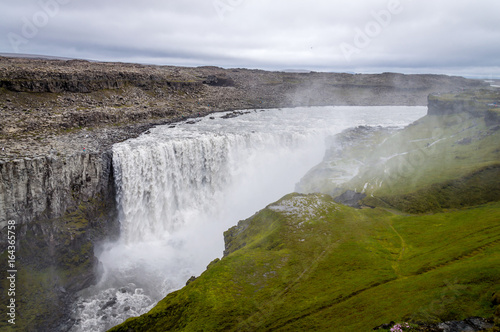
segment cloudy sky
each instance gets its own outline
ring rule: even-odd
[[[0,2],[0,53],[36,54],[107,61],[139,62],[153,64],[190,66],[213,65],[227,68],[232,67],[258,68],[271,70],[302,69],[321,71],[368,72],[440,73],[500,78],[500,1],[496,0],[249,0],[32,0],[5,1]]]

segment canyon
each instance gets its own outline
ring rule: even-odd
[[[384,105],[428,106],[430,115],[449,113],[450,105],[463,105],[447,93],[488,87],[486,83],[457,76],[384,74],[309,73],[266,72],[261,70],[148,66],[139,64],[95,63],[81,60],[47,60],[0,57],[0,248],[5,259],[6,240],[5,229],[9,220],[14,220],[17,225],[19,307],[18,329],[33,330],[41,326],[48,331],[67,330],[73,322],[68,309],[75,299],[75,293],[97,282],[101,269],[95,256],[95,245],[118,236],[119,230],[112,145],[136,137],[158,125],[175,124],[178,121],[195,121],[195,119],[216,112],[306,106],[369,106]],[[491,124],[496,124],[498,114],[485,110],[481,112]],[[453,106],[459,114],[465,106]],[[2,271],[2,289],[6,280]],[[480,105],[492,103],[489,99]],[[499,98],[493,94],[493,101]]]

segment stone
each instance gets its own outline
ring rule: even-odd
[[[341,204],[356,208],[361,208],[360,201],[366,197],[366,194],[362,193],[355,192],[355,191],[348,190],[341,194],[341,195],[334,198],[334,201]]]
[[[197,279],[195,276],[191,276],[186,283],[186,286],[189,285],[189,284]]]

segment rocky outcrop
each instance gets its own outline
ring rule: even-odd
[[[433,332],[455,332],[464,331],[475,332],[486,331],[495,327],[493,321],[489,320],[479,317],[471,317],[461,321],[449,321],[433,324],[413,324],[412,331]],[[387,324],[383,324],[377,327],[373,328],[373,330],[384,331],[393,330],[400,331],[407,326],[411,326],[406,323],[398,324],[392,322]]]
[[[17,159],[7,162],[0,162],[0,228],[6,226],[7,220],[15,220],[17,224],[27,224],[32,220],[41,218],[50,219],[58,218],[68,211],[74,210],[79,204],[87,202],[98,195],[110,198],[112,191],[112,166],[110,153],[96,154],[81,153],[68,156],[51,155],[34,158]]]
[[[205,81],[202,82],[205,84],[206,84],[214,86],[235,86],[235,83],[233,79],[226,77],[217,76],[213,75],[209,75]]]
[[[366,194],[356,192],[354,191],[348,190],[341,194],[341,195],[334,198],[335,202],[356,208],[361,208],[361,206],[360,201],[366,197]]]
[[[469,111],[475,106],[471,102],[463,100],[459,100],[455,101],[451,100],[443,100],[430,96],[429,99],[429,104],[428,102],[429,107],[428,114],[431,115],[444,115],[455,114]]]
[[[463,113],[467,113],[473,116],[478,117],[490,116],[493,120],[497,116],[500,109],[500,89],[479,89],[481,90],[469,91],[464,91],[456,93],[438,94],[431,94],[428,98],[428,115],[447,115]]]
[[[104,65],[92,65],[86,61],[73,60],[65,61],[51,61],[37,60],[43,66],[38,70],[34,70],[24,62],[25,66],[18,66],[11,68],[0,77],[0,87],[14,92],[51,93],[69,92],[74,93],[88,93],[103,90],[118,90],[128,85],[134,86],[149,90],[159,87],[170,87],[176,90],[193,91],[200,89],[202,83],[195,81],[176,81],[174,77],[164,75],[160,72],[144,70],[146,66],[136,65],[125,66],[124,70],[113,70],[113,67]],[[55,66],[48,70],[47,63]],[[30,60],[28,64],[37,63],[37,61]]]

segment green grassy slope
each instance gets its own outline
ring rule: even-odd
[[[410,213],[438,212],[448,208],[458,208],[500,200],[500,125],[488,123],[484,117],[476,117],[466,113],[438,116],[426,116],[406,128],[391,135],[369,136],[370,142],[357,139],[347,151],[329,156],[301,180],[300,188],[307,192],[312,191],[338,195],[347,190],[365,193],[368,197],[363,200],[365,205],[392,208]],[[344,177],[346,170],[351,170],[350,179]]]
[[[500,164],[500,126],[486,126],[484,118],[475,118],[463,114],[443,116],[426,116],[405,129],[397,133],[375,148],[367,159],[374,163],[368,165],[363,171],[346,186],[357,187],[360,191],[367,182],[366,193],[377,195],[398,194],[416,190],[427,187],[432,184],[460,178],[483,167]]]
[[[489,317],[494,315],[491,296],[500,289],[500,202],[446,213],[421,216],[404,216],[392,214],[382,209],[357,210],[334,203],[330,196],[317,194],[305,195],[292,194],[287,196],[226,232],[228,255],[213,264],[197,279],[181,290],[170,294],[148,313],[138,318],[131,319],[110,331],[266,331],[270,330],[287,331],[314,330],[367,331],[375,326],[394,320],[435,321],[464,318],[475,315]]]

